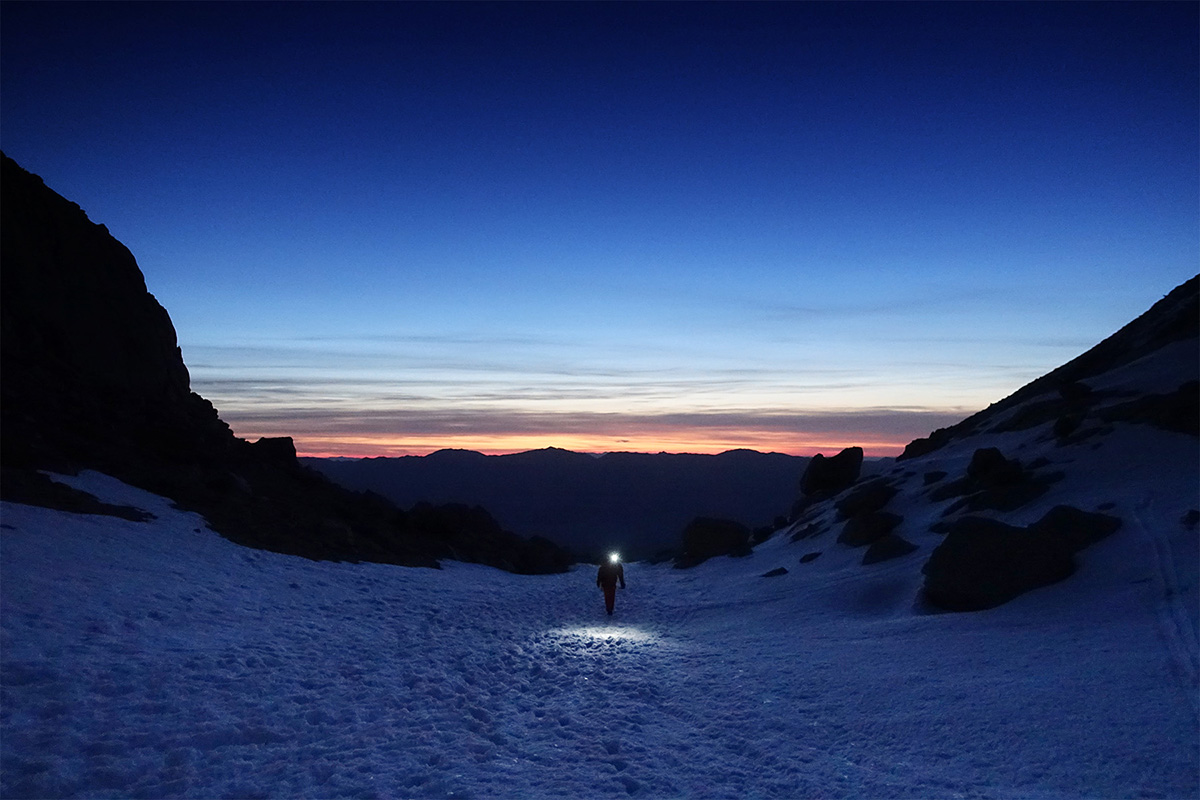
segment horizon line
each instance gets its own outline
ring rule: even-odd
[[[378,458],[423,458],[443,452],[454,452],[471,453],[488,457],[497,457],[549,451],[556,451],[598,457],[609,455],[671,455],[718,456],[736,452],[748,452],[763,455],[779,455],[791,458],[812,458],[825,453],[802,454],[783,452],[775,450],[764,450],[748,447],[736,447],[725,450],[709,452],[689,451],[612,450],[598,451],[577,450],[555,446],[548,446],[523,450],[503,450],[486,452],[475,448],[457,447],[445,447],[427,452],[415,453],[400,453],[393,455],[365,455],[323,454],[297,451],[297,458],[357,460],[364,460]],[[894,455],[872,455],[864,451],[864,460],[880,460],[897,457]],[[847,445],[842,450],[860,445]]]
[[[902,443],[872,441],[868,439],[815,443],[806,447],[782,449],[778,447],[743,444],[682,444],[678,447],[645,445],[640,447],[633,443],[625,447],[590,448],[586,446],[569,446],[559,443],[501,446],[471,445],[448,443],[406,447],[380,445],[357,447],[350,443],[328,443],[325,447],[301,444],[295,436],[286,434],[242,436],[249,441],[261,438],[291,438],[299,458],[335,458],[360,460],[374,458],[426,457],[441,452],[468,452],[488,456],[501,456],[553,450],[599,457],[608,454],[683,455],[697,455],[716,456],[739,451],[804,458],[811,458],[817,455],[832,456],[850,447],[861,447],[867,459],[894,458],[901,454],[911,439]]]

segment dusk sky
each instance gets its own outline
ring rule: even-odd
[[[1200,261],[1200,24],[1197,3],[493,4],[457,3],[5,3],[0,6],[0,147],[132,249],[151,291],[171,314],[193,384],[241,437],[292,435],[302,455],[401,455],[458,446],[495,453],[554,446],[585,451],[719,452],[736,446],[806,455],[858,444],[874,455],[896,455],[909,440],[964,418],[1098,343],[1196,272]]]

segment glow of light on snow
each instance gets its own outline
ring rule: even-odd
[[[572,639],[589,640],[595,639],[613,641],[622,641],[642,643],[654,643],[660,639],[657,635],[644,629],[633,626],[623,625],[615,626],[588,626],[564,628],[555,632],[559,636],[568,641]]]

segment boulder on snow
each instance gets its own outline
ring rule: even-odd
[[[789,573],[785,567],[779,567],[762,574],[760,577],[768,578],[781,576]]]
[[[690,522],[683,532],[681,553],[676,559],[675,568],[690,568],[710,558],[721,555],[740,556],[748,555],[752,550],[749,543],[750,531],[745,525],[734,521],[707,517],[697,517]]]
[[[799,559],[799,563],[809,563],[813,561],[821,555],[820,550],[815,552],[811,552],[806,554]]]
[[[1165,394],[1151,394],[1107,408],[1099,413],[1100,418],[1108,422],[1127,422],[1147,424],[1164,430],[1200,436],[1200,381],[1187,381],[1173,392]]]
[[[867,565],[881,562],[904,556],[917,550],[918,546],[894,534],[889,533],[872,543],[865,552],[861,564]]]
[[[932,471],[926,472],[923,477],[923,485],[928,486],[940,481],[946,477],[948,473],[941,470]]]
[[[1006,458],[999,449],[992,447],[975,450],[965,477],[938,484],[929,494],[930,499],[937,502],[956,497],[962,498],[944,511],[947,515],[962,510],[977,512],[985,510],[1011,511],[1021,507],[1043,495],[1051,484],[1062,477],[1062,473],[1036,474],[1022,466],[1018,460]]]
[[[965,517],[950,523],[945,540],[934,550],[923,568],[925,597],[934,605],[950,611],[972,611],[993,608],[1029,591],[1063,580],[1075,570],[1073,554],[1083,547],[1113,532],[1120,524],[1120,520],[1106,515],[1086,512],[1060,505],[1047,513],[1041,520],[1026,528],[1011,526],[996,520],[978,517]]]
[[[1120,518],[1100,513],[1088,512],[1066,505],[1060,505],[1051,509],[1039,520],[1032,525],[1031,529],[1043,536],[1060,538],[1068,543],[1076,552],[1110,535],[1121,526]]]
[[[812,538],[824,532],[824,526],[819,523],[812,523],[807,525],[803,528],[793,533],[790,538],[790,542],[795,542],[803,539]]]
[[[997,447],[976,449],[967,470],[968,477],[977,484],[983,487],[990,487],[1015,484],[1023,480],[1024,474],[1019,461],[1007,459]]]
[[[800,487],[801,494],[808,498],[831,497],[852,485],[860,475],[864,454],[861,447],[848,447],[832,457],[827,458],[820,454],[813,457],[801,478]]]
[[[1016,483],[986,488],[973,494],[951,510],[956,510],[960,507],[964,507],[970,512],[989,510],[1006,512],[1018,509],[1040,497],[1048,491],[1051,484],[1063,477],[1063,473],[1053,473],[1037,479],[1030,476],[1026,479]]]
[[[112,516],[136,522],[146,522],[156,519],[155,514],[127,505],[116,505],[102,502],[93,495],[52,480],[45,472],[0,467],[0,481],[4,486],[4,497],[6,501],[53,508],[74,513]]]
[[[905,448],[901,455],[896,458],[897,462],[922,456],[937,451],[954,438],[955,430],[950,428],[938,428],[927,437],[922,437],[912,440]]]
[[[836,503],[836,508],[843,518],[850,518],[882,510],[897,493],[897,489],[882,479],[876,479],[857,487]]]
[[[858,547],[871,544],[891,533],[902,521],[902,517],[893,513],[882,511],[876,511],[859,515],[847,521],[837,541],[852,547]]]
[[[1060,416],[1054,423],[1052,427],[1052,432],[1057,439],[1062,440],[1066,440],[1079,430],[1086,417],[1084,413],[1068,413]]]

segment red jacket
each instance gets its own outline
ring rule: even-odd
[[[609,562],[600,565],[597,576],[597,586],[615,586],[618,581],[620,581],[621,588],[625,588],[625,582],[622,564]]]

